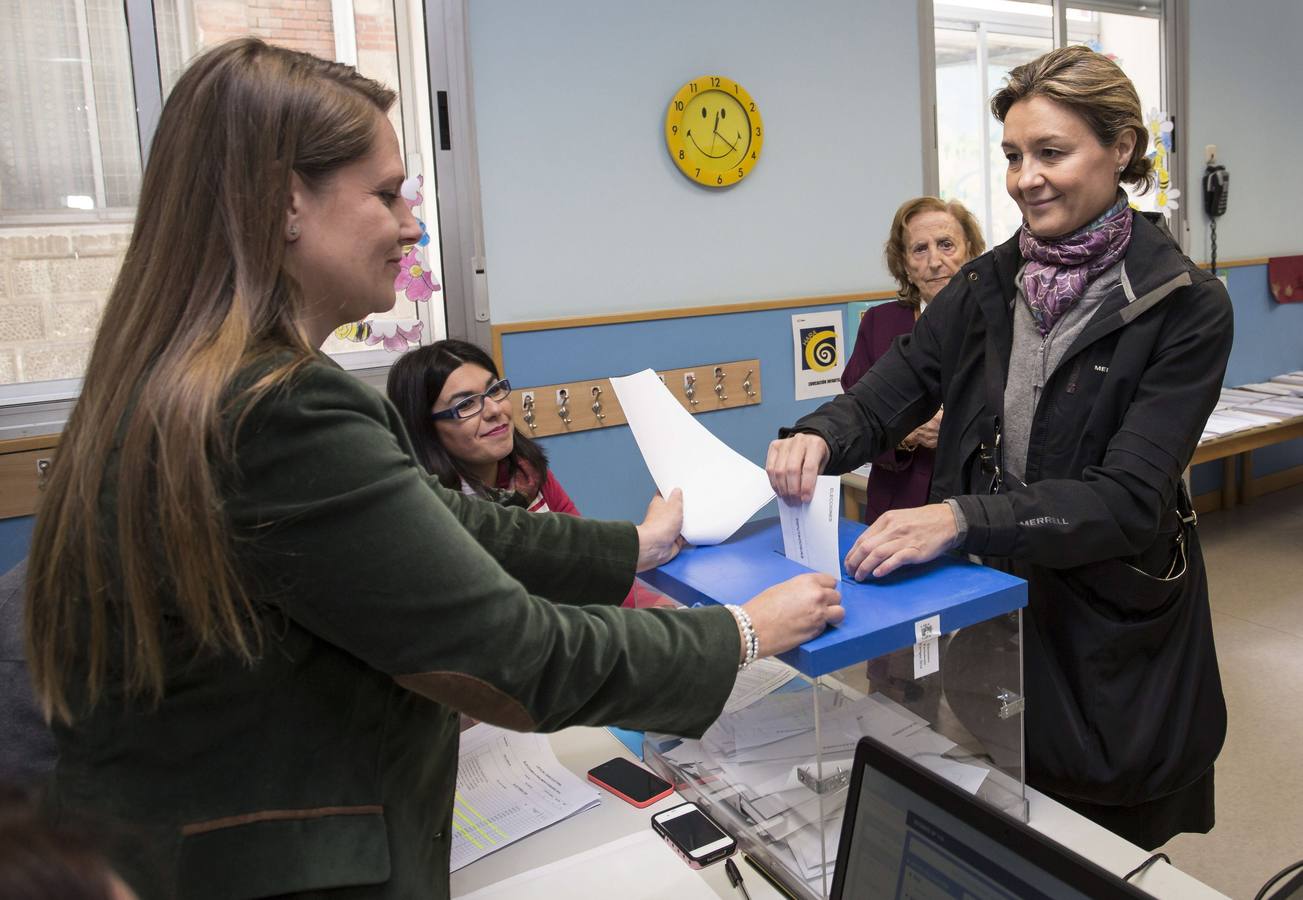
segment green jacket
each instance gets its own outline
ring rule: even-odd
[[[267,644],[252,668],[228,656],[191,658],[182,631],[175,632],[164,699],[158,707],[112,694],[73,726],[55,729],[61,756],[50,788],[53,807],[88,817],[119,837],[112,860],[142,898],[251,898],[350,886],[330,897],[447,898],[451,814],[458,744],[458,712],[517,730],[549,731],[576,724],[616,724],[698,736],[718,714],[734,682],[739,648],[736,625],[727,610],[630,610],[618,606],[630,587],[638,549],[632,525],[510,509],[445,490],[420,470],[396,411],[384,398],[322,357],[255,406],[239,428],[224,514],[236,537],[241,572],[259,604]]]

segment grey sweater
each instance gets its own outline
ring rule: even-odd
[[[1006,478],[1015,483],[1023,481],[1026,470],[1028,443],[1037,403],[1045,385],[1078,335],[1085,329],[1109,292],[1121,281],[1126,288],[1123,264],[1120,260],[1093,280],[1080,298],[1064,312],[1048,334],[1042,337],[1031,314],[1023,287],[1022,268],[1017,275],[1017,294],[1014,300],[1012,345],[1003,402],[1002,437]],[[967,523],[957,501],[946,500],[955,517],[958,532],[956,543],[961,545],[967,532]]]

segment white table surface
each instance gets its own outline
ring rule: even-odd
[[[676,794],[641,811],[603,791],[601,805],[526,838],[472,864],[451,875],[451,894],[455,898],[509,877],[592,848],[649,827],[651,815],[684,801]],[[1123,875],[1144,861],[1150,854],[1028,787],[1031,826],[1116,874]],[[549,736],[560,763],[584,779],[588,770],[616,755],[637,759],[605,729],[576,727]],[[1177,900],[1228,900],[1224,896],[1160,860],[1133,881],[1136,885],[1156,897]],[[782,897],[737,856],[736,861],[752,900],[777,900]],[[721,899],[737,900],[739,896],[729,884],[721,862],[703,869],[699,874]],[[588,900],[571,892],[554,895],[534,895],[540,900]],[[619,896],[619,885],[612,885],[600,900]]]

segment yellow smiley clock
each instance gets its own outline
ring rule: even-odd
[[[683,85],[670,101],[665,120],[665,139],[672,159],[685,176],[702,185],[713,188],[726,187],[740,182],[749,174],[759,158],[764,135],[760,113],[754,100],[737,82],[723,76],[704,75]]]

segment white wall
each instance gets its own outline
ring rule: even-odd
[[[1228,211],[1218,222],[1218,257],[1222,260],[1303,253],[1303,166],[1303,43],[1303,3],[1298,0],[1254,0],[1236,3],[1225,0],[1189,0],[1190,14],[1188,177],[1184,198],[1190,211],[1190,255],[1197,260],[1208,260],[1207,220],[1203,212],[1200,185],[1205,144],[1217,144],[1219,162],[1227,167],[1231,175]]]
[[[922,190],[917,8],[910,0],[753,0],[741,4],[711,0],[477,0],[470,4],[470,37],[490,304],[495,324],[567,315],[630,311],[889,288],[880,250],[896,205]],[[736,79],[756,98],[766,131],[762,156],[745,182],[721,192],[700,188],[683,177],[668,158],[663,136],[665,106],[682,83],[709,72]]]

